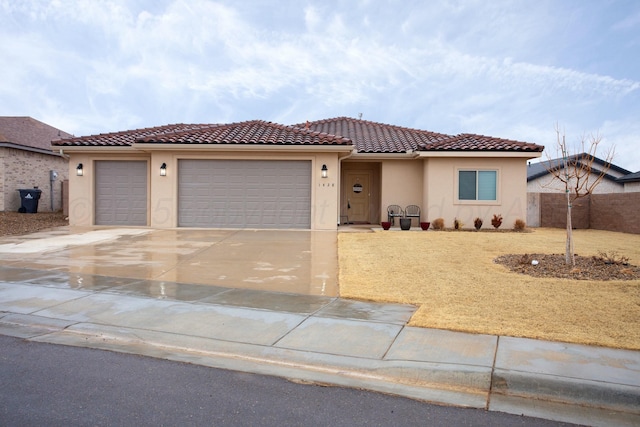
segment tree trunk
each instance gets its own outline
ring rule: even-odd
[[[565,261],[566,265],[575,265],[575,260],[573,247],[572,228],[572,204],[569,190],[567,192],[567,211],[566,230],[567,234],[566,239]]]

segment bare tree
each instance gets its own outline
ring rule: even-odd
[[[560,182],[566,194],[567,207],[565,261],[567,265],[575,265],[575,259],[572,226],[572,206],[577,199],[591,195],[596,186],[600,184],[610,168],[615,150],[611,146],[605,154],[602,167],[596,168],[594,164],[598,147],[603,138],[598,134],[592,135],[588,138],[582,137],[579,145],[580,147],[575,154],[571,154],[563,131],[556,125],[557,142],[556,149],[561,161],[553,161],[549,159],[546,166],[547,170],[552,176],[554,181]]]

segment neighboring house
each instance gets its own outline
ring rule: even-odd
[[[556,179],[550,171],[562,171],[565,162],[560,158],[530,164],[527,169],[527,185],[528,201],[527,224],[533,227],[541,226],[541,210],[539,193],[548,193],[565,194],[565,187],[563,183]],[[631,173],[631,172],[614,164],[607,164],[604,160],[594,157],[591,166],[591,172],[588,182],[595,182],[602,171],[608,167],[608,171],[604,175],[603,180],[593,189],[593,194],[602,194],[621,193],[625,191],[625,186],[619,179]],[[568,164],[575,164],[581,167],[585,167],[583,159],[589,158],[587,153],[581,153],[567,157]]]
[[[554,177],[549,171],[563,170],[563,159],[560,158],[532,164],[527,167],[527,191],[533,193],[550,193],[565,192],[564,184],[554,179]],[[594,194],[611,193],[624,192],[624,185],[617,180],[622,177],[632,172],[612,164],[602,180],[594,190]],[[594,157],[592,167],[591,179],[595,180],[598,176],[608,165],[604,160]],[[567,157],[568,163],[576,162],[580,167],[584,166],[582,159],[589,157],[586,153],[582,153]]]
[[[634,173],[630,173],[621,177],[616,181],[624,185],[624,192],[640,192],[640,172],[636,172]]]
[[[376,224],[387,219],[387,205],[418,205],[422,208],[421,221],[430,221],[441,216],[450,227],[456,217],[472,228],[474,217],[482,217],[488,225],[493,214],[502,214],[506,228],[526,215],[526,183],[527,161],[540,156],[544,146],[472,134],[448,135],[343,117],[289,126],[257,120],[230,124],[180,124],[59,140],[51,143],[70,157],[70,225],[126,225],[162,228],[184,227],[227,228],[288,228],[335,230],[338,224],[347,222]]]
[[[51,141],[55,139],[72,137],[72,135],[30,117],[0,117],[0,211],[18,211],[21,205],[19,189],[32,189],[37,186],[42,192],[37,211],[56,211],[62,209],[62,181],[68,178],[68,160],[57,150],[52,152]],[[51,171],[55,171],[57,175],[56,179],[52,180]]]

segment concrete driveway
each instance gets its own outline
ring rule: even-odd
[[[96,228],[62,227],[54,230],[22,236],[6,237],[0,240],[0,257],[4,266],[55,271],[69,273],[70,286],[77,288],[88,281],[88,275],[147,280],[170,283],[193,284],[334,297],[338,295],[337,232],[331,231],[183,229],[164,230],[141,228]]]

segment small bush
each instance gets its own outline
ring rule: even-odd
[[[478,217],[474,219],[474,226],[476,230],[480,230],[483,224],[483,220],[480,218]]]
[[[526,222],[520,219],[516,219],[515,223],[514,224],[514,230],[517,231],[523,231],[526,227]]]
[[[460,230],[464,225],[464,223],[462,221],[457,218],[455,218],[454,221],[454,229],[456,230]]]
[[[494,228],[497,229],[501,226],[503,220],[501,215],[499,214],[494,214],[492,219],[491,222]]]
[[[597,257],[592,257],[596,260],[607,264],[622,265],[627,266],[629,263],[629,258],[625,256],[620,255],[615,251],[609,253],[600,251]]]
[[[438,218],[433,221],[432,226],[434,230],[443,230],[444,228],[444,219],[442,218]]]

